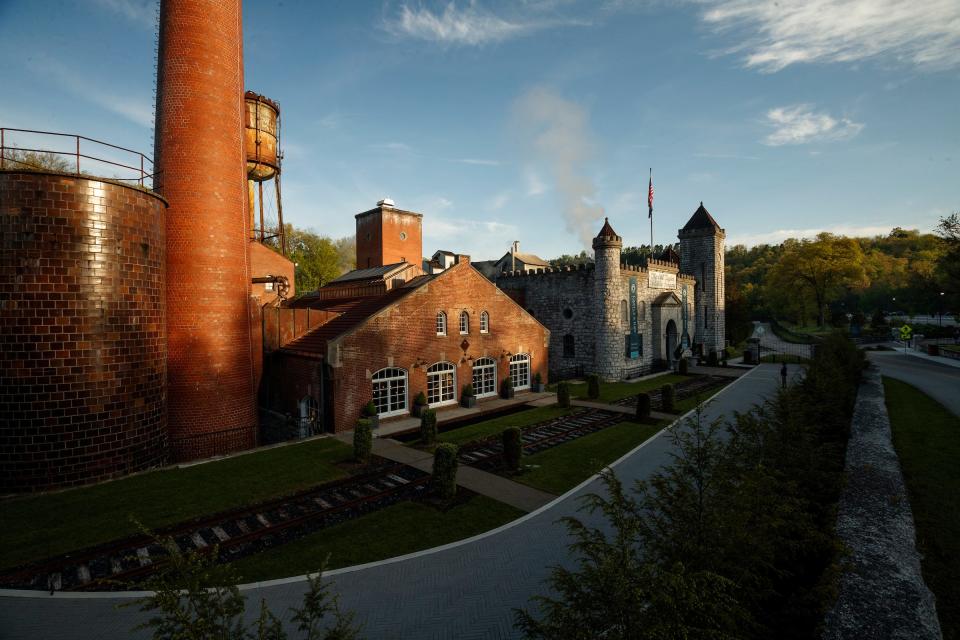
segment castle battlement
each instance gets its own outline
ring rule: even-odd
[[[507,271],[503,272],[497,276],[498,279],[503,278],[535,277],[539,276],[573,274],[584,272],[593,271],[595,267],[591,264],[582,264],[575,267],[570,266],[541,268],[529,270],[521,270]]]

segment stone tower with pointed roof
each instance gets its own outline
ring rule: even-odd
[[[696,344],[701,344],[705,356],[712,351],[720,353],[725,346],[724,267],[725,232],[705,208],[702,202],[683,228],[677,232],[680,243],[680,270],[696,277],[696,300],[693,329]]]
[[[591,244],[595,253],[594,292],[594,303],[597,310],[596,340],[594,357],[595,373],[608,380],[619,380],[623,374],[623,333],[621,323],[619,302],[622,298],[620,268],[623,240],[614,231],[606,218],[604,225]]]

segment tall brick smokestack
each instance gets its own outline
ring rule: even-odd
[[[168,410],[171,453],[176,460],[187,460],[247,448],[256,445],[257,421],[253,386],[248,305],[250,286],[247,246],[245,161],[243,143],[243,80],[241,0],[162,0],[160,18],[155,143],[156,190],[169,201],[166,229],[167,241]]]

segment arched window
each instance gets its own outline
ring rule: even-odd
[[[703,324],[704,330],[708,330],[708,307],[704,305],[703,312]]]
[[[563,336],[563,357],[575,357],[575,339],[573,335],[569,334]]]
[[[487,311],[482,311],[480,317],[480,332],[483,334],[489,333],[489,315]]]
[[[436,320],[436,335],[441,336],[447,335],[447,317],[445,312],[441,311],[437,313]]]
[[[428,405],[432,407],[456,402],[456,370],[453,364],[446,362],[439,362],[430,366],[427,371],[427,397]]]
[[[638,304],[638,321],[645,321],[646,309],[646,305],[645,301],[638,301],[637,306]]]
[[[382,417],[404,414],[407,410],[407,373],[404,369],[396,368],[383,368],[372,375],[372,397],[378,415]]]
[[[620,304],[621,323],[626,328],[629,324],[628,304],[626,300],[622,300]]]
[[[530,358],[529,354],[516,354],[510,358],[509,371],[513,388],[517,390],[529,389],[530,385]]]
[[[483,357],[477,359],[474,363],[472,373],[472,383],[477,397],[485,397],[497,395],[497,386],[496,361],[488,357]]]
[[[469,334],[469,315],[467,311],[461,311],[459,318],[460,334],[463,335]]]

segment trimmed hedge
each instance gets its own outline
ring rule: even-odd
[[[587,376],[587,383],[588,387],[587,392],[588,398],[592,400],[596,400],[600,398],[600,379],[598,374],[591,374]]]
[[[456,493],[456,479],[458,463],[457,459],[458,451],[457,445],[450,443],[442,443],[435,449],[433,465],[433,484],[440,497],[445,500],[452,499]]]
[[[519,470],[522,454],[521,429],[518,427],[509,427],[503,431],[501,435],[503,450],[503,460],[506,470],[514,472]]]
[[[636,418],[640,420],[646,420],[650,418],[651,410],[651,398],[648,393],[642,392],[637,395],[636,412]]]
[[[666,384],[661,389],[661,407],[664,412],[673,412],[675,401],[675,387],[671,384]]]
[[[682,358],[679,360],[678,371],[680,375],[688,375],[689,371],[689,364],[686,358]]]
[[[354,456],[355,461],[365,464],[369,462],[372,449],[372,437],[371,422],[366,419],[360,419],[355,427],[353,440]]]
[[[424,409],[421,415],[420,434],[421,443],[428,446],[435,443],[437,434],[437,430],[436,411],[429,409]]]
[[[557,403],[559,407],[566,408],[570,407],[570,390],[568,382],[560,382],[557,386]]]

